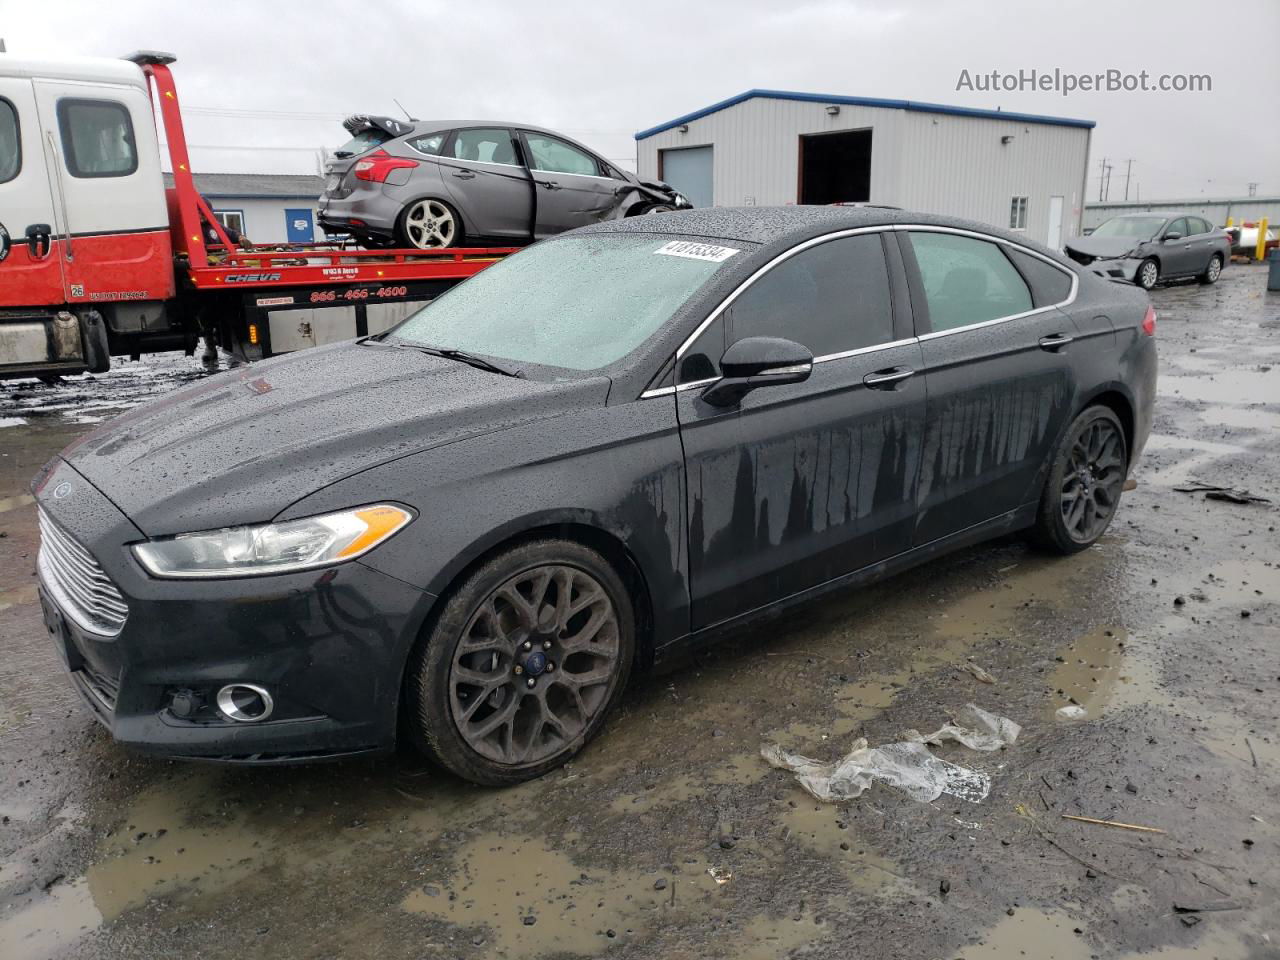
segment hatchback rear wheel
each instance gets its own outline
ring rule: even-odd
[[[432,758],[464,778],[482,784],[503,785],[535,778],[565,763],[599,731],[625,687],[635,655],[634,605],[622,580],[603,556],[578,543],[545,539],[502,553],[477,570],[448,599],[436,624],[412,663],[409,679],[410,720],[419,746]]]
[[[428,198],[416,201],[408,205],[401,214],[397,228],[398,237],[403,245],[423,249],[449,248],[460,244],[462,235],[460,217],[450,205],[437,199]]]
[[[1072,423],[1052,463],[1042,496],[1033,538],[1038,544],[1056,552],[1071,554],[1089,547],[1103,535],[1116,513],[1127,473],[1128,453],[1124,430],[1116,414],[1108,408],[1100,405],[1087,408]]]

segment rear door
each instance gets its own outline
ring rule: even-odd
[[[160,301],[174,295],[174,280],[168,218],[155,124],[149,98],[142,86],[102,83],[89,84],[35,79],[34,88],[42,129],[42,146],[49,168],[55,204],[55,226],[62,258],[67,302]]]
[[[677,358],[677,409],[686,464],[693,630],[700,629],[759,608],[907,550],[911,542],[925,400],[919,345],[911,335],[904,287],[890,282],[890,268],[901,270],[896,250],[885,251],[880,232],[863,232],[806,244],[740,289]],[[816,355],[810,378],[802,383],[758,388],[732,407],[711,406],[701,396],[718,375],[719,360],[728,345],[748,336],[776,336],[802,343]]]
[[[1044,469],[1072,411],[1075,381],[1072,363],[1078,331],[1071,319],[1053,305],[1035,306],[1030,287],[998,241],[963,231],[915,228],[900,234],[913,288],[912,301],[921,343],[928,399],[914,544],[922,545],[1039,501]],[[1076,289],[1068,277],[1068,292]]]
[[[600,160],[580,147],[545,133],[530,131],[521,131],[526,153],[536,186],[535,235],[539,238],[599,221],[611,216],[617,205],[617,189],[622,183],[607,174],[608,168]]]
[[[1192,234],[1193,228],[1189,221],[1191,218],[1181,217],[1172,221],[1165,229],[1166,238],[1171,232],[1181,234],[1180,238],[1175,240],[1169,239],[1162,243],[1160,250],[1161,262],[1161,275],[1166,277],[1194,272],[1197,268],[1196,237]]]
[[[64,303],[62,260],[53,240],[55,211],[32,84],[30,79],[0,76],[0,306],[37,306]]]
[[[533,200],[529,174],[522,162],[514,133],[507,128],[476,127],[454,130],[441,153],[441,176],[462,216],[466,233],[472,236],[511,239],[528,239],[531,233]]]

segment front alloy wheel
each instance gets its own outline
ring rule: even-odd
[[[536,777],[568,760],[599,728],[624,687],[635,650],[630,598],[614,570],[600,555],[576,543],[543,540],[500,555],[475,574],[450,599],[423,653],[411,693],[416,693],[419,740],[429,754],[460,775],[480,783],[505,784]]]
[[[459,240],[458,220],[451,208],[443,202],[433,199],[424,199],[411,204],[402,216],[401,232],[408,245],[421,249],[435,249],[455,246]]]
[[[1145,290],[1149,291],[1154,288],[1159,278],[1159,265],[1154,259],[1148,258],[1141,263],[1137,271],[1136,280],[1137,284]]]

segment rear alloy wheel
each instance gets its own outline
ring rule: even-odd
[[[1145,290],[1149,291],[1154,288],[1159,279],[1159,266],[1155,258],[1147,258],[1140,265],[1135,276],[1135,282]]]
[[[460,219],[449,205],[436,199],[423,199],[410,204],[401,215],[398,233],[405,245],[421,249],[436,249],[452,247],[459,244],[461,238]]]
[[[534,778],[568,761],[600,728],[626,684],[634,654],[634,621],[630,597],[615,569],[597,553],[575,542],[548,540],[519,547],[495,558],[470,577],[449,599],[410,676],[410,695],[419,743],[429,755],[465,779],[499,786]]]
[[[1123,427],[1114,412],[1102,405],[1086,408],[1072,423],[1049,471],[1033,536],[1040,545],[1061,553],[1075,553],[1095,543],[1107,529],[1117,511],[1128,467],[1128,451]]]
[[[1205,270],[1199,277],[1201,283],[1208,285],[1216,283],[1221,274],[1223,262],[1222,257],[1218,254],[1214,254],[1211,258]]]

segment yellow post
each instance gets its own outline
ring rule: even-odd
[[[1268,224],[1268,218],[1263,217],[1258,224],[1258,232],[1255,259],[1260,262],[1265,259],[1266,245],[1266,239]]]
[[[1233,217],[1227,217],[1225,224],[1225,228],[1231,228],[1233,225]]]

